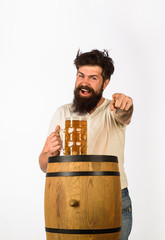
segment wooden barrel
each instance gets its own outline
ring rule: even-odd
[[[121,193],[120,176],[117,157],[113,156],[97,155],[76,155],[74,156],[66,156],[50,157],[48,161],[45,189],[45,227],[47,238],[47,240],[120,240],[121,220]]]

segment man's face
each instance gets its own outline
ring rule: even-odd
[[[101,74],[102,74],[102,68],[99,66],[80,66],[77,72],[76,84],[75,87],[77,88],[81,86],[89,88],[93,89],[96,94],[99,92],[102,87],[103,83],[103,78]],[[79,92],[80,96],[83,97],[87,98],[91,96],[92,94],[90,91],[83,91],[83,89],[81,90]],[[85,90],[85,88],[84,89]]]
[[[80,113],[78,114],[83,114],[91,112],[97,105],[101,99],[102,97],[102,93],[105,88],[107,84],[106,80],[103,84],[102,69],[100,66],[80,66],[77,72],[77,75],[75,87],[73,105],[74,111]]]

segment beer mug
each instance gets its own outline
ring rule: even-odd
[[[75,117],[71,116],[73,117],[67,118],[66,117],[65,124],[65,129],[63,129],[59,130],[63,132],[62,140],[63,144],[62,151],[64,155],[86,155],[87,153],[87,119],[84,117],[79,116]]]

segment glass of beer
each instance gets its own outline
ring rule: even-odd
[[[65,131],[64,129],[65,135],[65,140],[64,149],[64,155],[86,155],[87,153],[87,119],[83,117],[79,117],[79,116],[77,117],[71,117],[66,119],[65,122]]]

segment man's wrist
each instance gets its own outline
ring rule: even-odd
[[[115,110],[115,114],[113,115],[115,115],[115,119],[119,122],[123,124],[128,124],[130,121],[132,116],[133,110],[133,104],[128,110],[124,110],[118,109]]]

